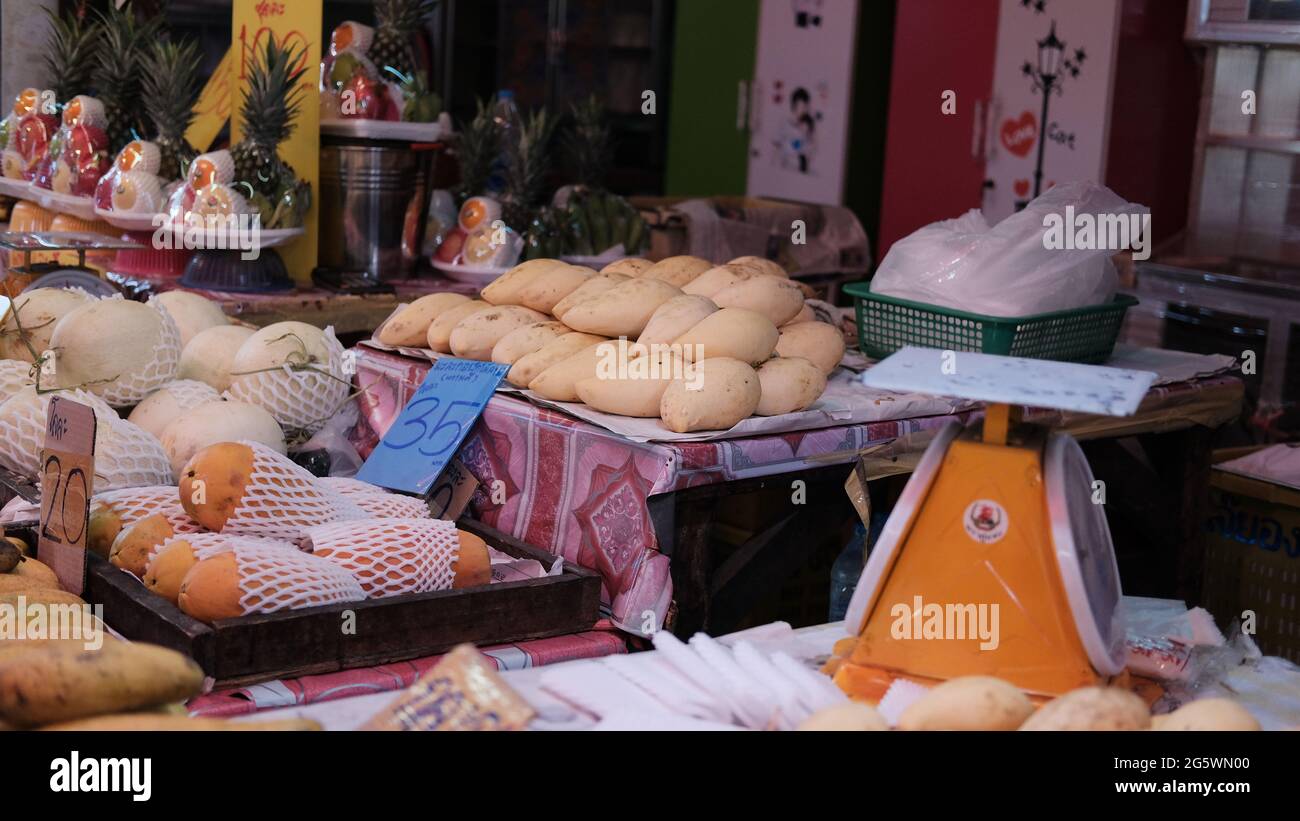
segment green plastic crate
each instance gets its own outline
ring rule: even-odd
[[[845,285],[844,290],[854,297],[860,346],[864,354],[874,359],[881,359],[908,345],[941,349],[1093,364],[1099,364],[1110,358],[1126,312],[1138,299],[1119,293],[1110,303],[1019,317],[998,317],[978,314],[872,293],[866,280]]]

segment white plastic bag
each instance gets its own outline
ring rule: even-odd
[[[1108,189],[1092,182],[1075,182],[1058,185],[1029,203],[1026,208],[991,227],[977,209],[957,218],[930,224],[893,244],[872,280],[871,289],[876,293],[992,316],[1021,316],[1068,309],[1110,301],[1117,285],[1117,274],[1109,257],[1121,249],[1099,239],[1089,249],[1049,247],[1048,215],[1056,214],[1063,222],[1063,229],[1074,238],[1074,227],[1082,220],[1118,216],[1131,225],[1133,215],[1149,214],[1147,208],[1126,201]],[[1067,218],[1067,206],[1073,206],[1073,220]]]

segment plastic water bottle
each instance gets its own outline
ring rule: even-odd
[[[500,151],[494,163],[487,185],[489,193],[499,196],[505,189],[505,172],[508,161],[506,151],[517,140],[522,121],[511,90],[505,89],[498,91],[493,107],[493,117],[498,129]]]
[[[866,530],[860,522],[856,527],[852,536],[832,565],[831,573],[828,621],[833,622],[843,620],[864,566],[866,542]]]

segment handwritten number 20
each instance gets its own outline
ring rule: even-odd
[[[53,485],[50,494],[50,502],[42,529],[42,534],[46,539],[63,544],[75,544],[84,533],[86,517],[85,510],[89,492],[85,474],[81,468],[74,468],[64,477],[61,468],[61,462],[57,456],[51,454],[46,460],[44,472],[45,476],[44,486],[48,488],[52,479]],[[81,503],[81,509],[74,515],[69,516],[68,505],[69,489],[75,484],[79,486],[79,492],[73,498]],[[56,502],[60,505],[60,520],[63,527],[63,534],[55,534],[49,527],[54,518],[50,515]],[[74,533],[67,530],[69,523],[76,523],[79,527]]]

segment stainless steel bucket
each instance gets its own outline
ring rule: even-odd
[[[383,280],[407,278],[412,274],[417,257],[403,250],[403,234],[408,218],[408,208],[415,204],[412,198],[426,190],[424,183],[429,167],[427,155],[411,150],[409,145],[324,143],[321,148],[320,167],[320,188],[319,265],[345,271],[368,272],[370,277]]]

